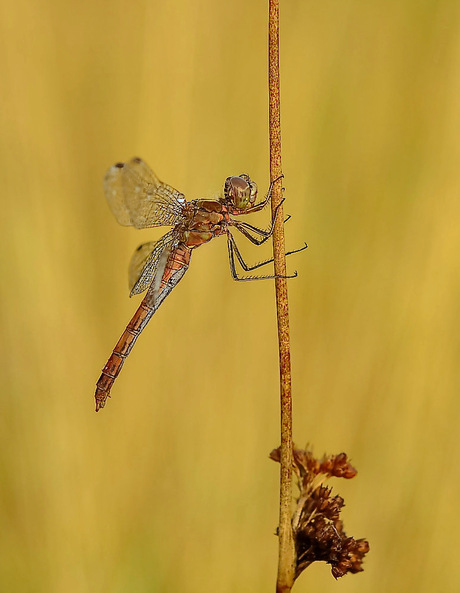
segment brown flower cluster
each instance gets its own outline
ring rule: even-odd
[[[305,450],[293,449],[293,469],[298,479],[298,485],[300,493],[292,521],[292,525],[296,551],[296,579],[313,561],[324,561],[332,566],[331,572],[336,579],[348,573],[356,573],[363,570],[362,565],[364,556],[369,550],[369,543],[364,539],[355,539],[346,535],[339,513],[344,505],[344,499],[337,495],[331,497],[331,488],[322,485],[326,479],[332,477],[341,477],[350,479],[356,476],[357,471],[350,463],[345,453],[333,456],[325,456],[320,460],[314,458],[311,451]],[[280,448],[270,453],[270,459],[280,462]]]

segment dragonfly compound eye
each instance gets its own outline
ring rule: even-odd
[[[250,180],[249,176],[245,175],[228,177],[225,183],[224,192],[226,198],[231,201],[236,208],[240,210],[244,210],[252,206],[255,202],[257,195],[257,185]]]

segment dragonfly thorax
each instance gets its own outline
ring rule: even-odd
[[[224,195],[225,201],[238,210],[246,210],[255,204],[257,196],[257,186],[255,182],[251,181],[250,177],[244,173],[239,176],[231,176],[226,179],[224,187]]]

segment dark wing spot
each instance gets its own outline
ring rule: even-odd
[[[126,163],[119,162],[115,164],[115,167],[119,168],[123,168],[125,164]]]
[[[139,246],[136,250],[136,251],[140,251],[142,249],[143,245],[142,243],[140,246],[139,244]]]
[[[134,160],[132,161],[138,164],[142,163],[142,159],[138,157],[135,157],[131,160]]]

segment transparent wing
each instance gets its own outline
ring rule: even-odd
[[[126,163],[117,163],[107,171],[104,182],[104,189],[107,200],[111,209],[119,223],[126,226],[133,226],[139,229],[158,226],[173,226],[182,219],[183,208],[186,203],[184,195],[170,186],[160,181],[143,160],[137,157]]]
[[[148,242],[139,246],[132,257],[129,268],[129,280],[130,296],[141,293],[146,290],[155,278],[159,277],[160,281],[170,253],[178,242],[173,229],[157,241]]]

